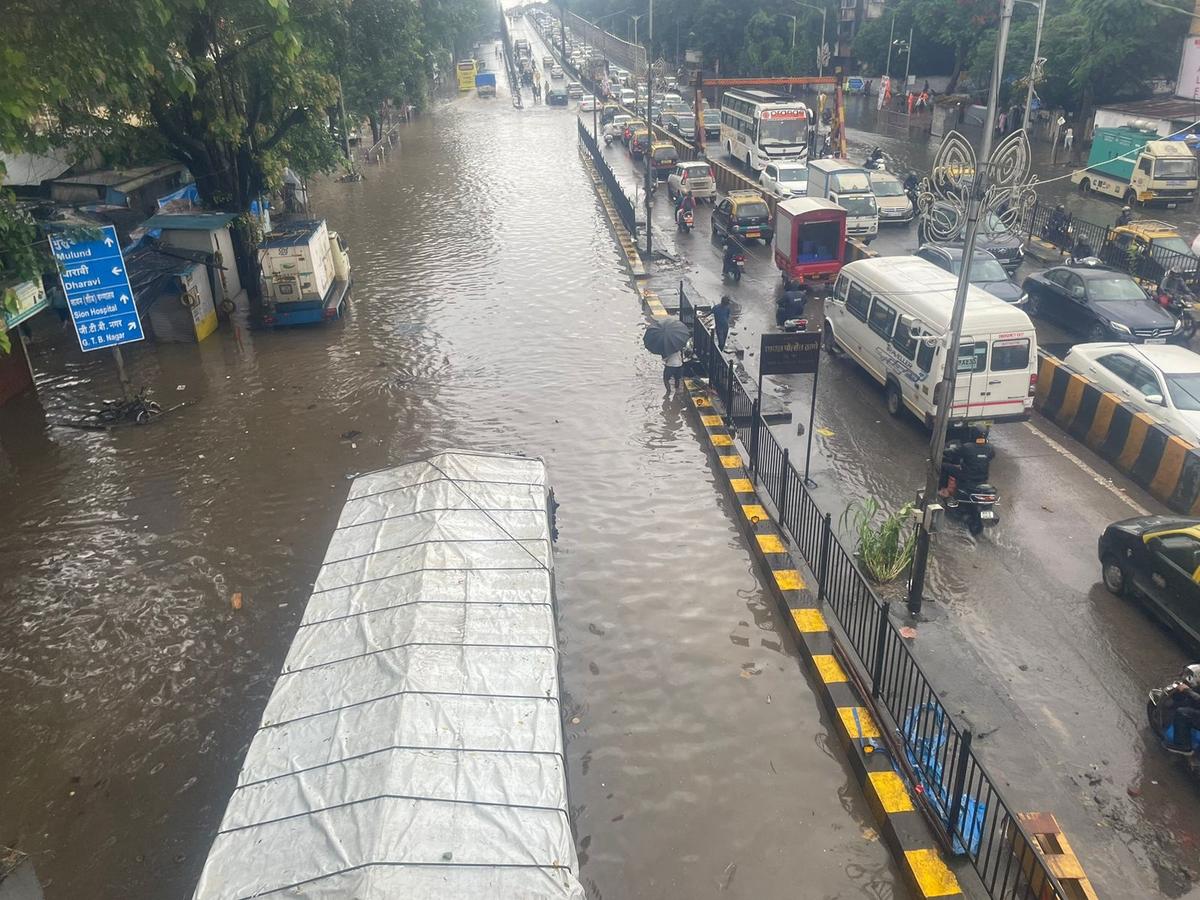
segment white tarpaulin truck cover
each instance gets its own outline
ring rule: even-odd
[[[249,750],[194,895],[197,900],[253,898],[577,898],[583,900],[568,810],[560,712],[548,490],[544,462],[522,457],[448,451],[425,461],[356,477],[292,645]]]

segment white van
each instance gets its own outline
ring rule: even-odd
[[[832,352],[844,352],[885,387],[888,412],[899,416],[905,407],[931,428],[936,411],[935,387],[944,375],[945,353],[957,278],[926,260],[911,256],[866,258],[844,265],[825,305],[824,346]],[[1024,311],[970,285],[960,342],[951,424],[1023,421],[1029,418],[1036,386],[1038,365],[1035,327]]]

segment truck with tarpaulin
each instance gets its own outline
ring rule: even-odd
[[[1162,140],[1154,130],[1128,125],[1096,129],[1086,167],[1072,172],[1071,179],[1084,194],[1093,191],[1120,199],[1126,204],[1161,204],[1169,208],[1194,200],[1197,192],[1197,158],[1185,141]]]
[[[783,201],[776,205],[773,242],[773,255],[776,266],[780,269],[785,286],[829,284],[835,280],[844,262],[845,252],[847,211],[828,199],[804,197]]]
[[[489,72],[481,72],[475,76],[475,84],[478,97],[495,97],[497,82],[495,73]]]

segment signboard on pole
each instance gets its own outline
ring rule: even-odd
[[[145,339],[115,228],[104,225],[99,238],[92,240],[79,240],[63,235],[51,235],[50,240],[52,252],[60,267],[60,278],[81,348],[84,352],[110,347],[114,348]]]
[[[819,364],[821,341],[821,335],[818,331],[776,334],[766,333],[761,335],[760,354],[760,375],[807,374],[815,373]]]

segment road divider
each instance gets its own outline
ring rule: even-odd
[[[1085,376],[1069,368],[1056,357],[1044,354],[1041,358],[1034,408],[1069,433],[1174,511],[1189,515],[1200,515],[1200,448],[1114,394],[1105,391]]]

